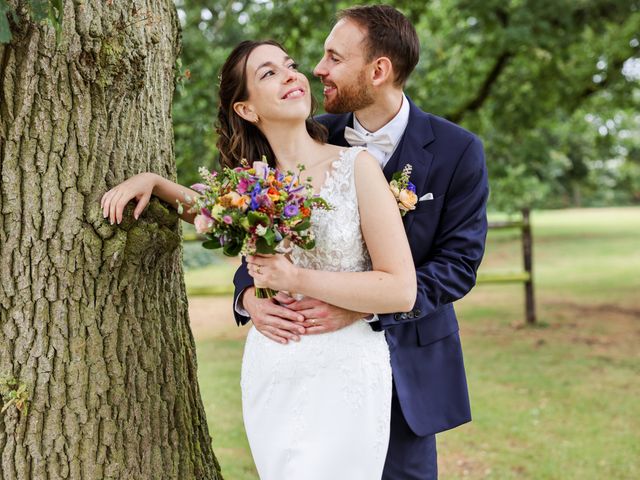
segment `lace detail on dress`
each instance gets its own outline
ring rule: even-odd
[[[365,271],[371,269],[371,261],[361,232],[357,193],[355,185],[354,167],[356,156],[365,148],[359,147],[353,147],[341,151],[339,158],[332,163],[332,168],[319,193],[332,206],[332,210],[317,210],[313,212],[311,219],[312,228],[316,238],[316,247],[311,250],[305,250],[294,246],[290,257],[294,263],[305,268],[333,271]]]

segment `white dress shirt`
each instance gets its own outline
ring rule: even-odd
[[[403,93],[401,107],[397,114],[386,124],[375,132],[369,132],[359,122],[356,115],[354,113],[354,130],[366,136],[382,135],[385,134],[389,136],[394,146],[392,151],[388,153],[381,150],[375,145],[366,145],[367,150],[378,160],[383,169],[395,151],[400,140],[406,129],[409,120],[410,106],[408,100]]]

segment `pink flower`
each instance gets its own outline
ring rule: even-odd
[[[204,194],[207,190],[211,189],[206,185],[201,183],[197,183],[192,185],[191,184],[191,189],[195,190],[196,191],[201,194]]]
[[[222,221],[227,224],[232,224],[233,222],[233,220],[231,216],[229,215],[224,215]]]
[[[238,184],[236,191],[241,194],[245,194],[247,190],[250,185],[250,184],[249,180],[245,178],[241,178]]]
[[[194,225],[197,233],[202,234],[206,234],[213,225],[213,222],[204,215],[199,214],[195,217],[194,221]]]

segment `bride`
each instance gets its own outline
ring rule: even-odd
[[[414,266],[398,207],[376,159],[361,148],[344,148],[326,144],[324,129],[311,119],[312,101],[308,79],[297,70],[297,65],[276,42],[243,42],[236,47],[223,66],[220,81],[219,148],[223,164],[236,167],[242,158],[258,161],[263,153],[278,170],[295,170],[302,163],[316,191],[332,205],[332,211],[315,211],[311,217],[317,246],[308,252],[294,246],[289,255],[257,256],[247,257],[249,273],[259,285],[315,298],[340,307],[362,313],[363,320],[331,333],[301,336],[298,342],[278,343],[252,326],[248,334],[243,358],[241,383],[244,423],[257,470],[262,480],[314,479],[373,480],[382,476],[389,436],[392,382],[389,349],[382,332],[374,332],[365,320],[369,312],[384,313],[411,310],[416,297],[416,282]],[[100,202],[105,216],[119,223],[125,205],[133,198],[139,200],[133,214],[137,219],[153,194],[172,204],[198,194],[150,172],[128,179],[105,194]],[[192,223],[194,215],[185,210],[180,217]]]

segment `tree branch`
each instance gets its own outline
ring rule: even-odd
[[[493,67],[489,72],[476,95],[457,110],[444,117],[455,123],[459,123],[467,113],[477,111],[484,103],[488,98],[491,92],[493,86],[503,72],[509,61],[513,56],[512,52],[507,51],[502,53],[497,59]]]

